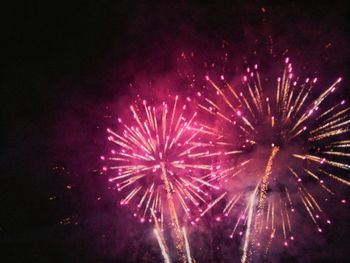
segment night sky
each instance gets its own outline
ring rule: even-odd
[[[285,49],[295,63],[313,70],[327,82],[343,76],[342,97],[350,99],[349,32],[349,9],[343,1],[293,3],[261,1],[115,1],[23,1],[1,7],[1,42],[5,45],[1,50],[1,124],[2,130],[0,154],[0,256],[1,262],[161,262],[161,257],[156,242],[149,233],[151,228],[139,224],[127,209],[118,207],[118,195],[107,188],[107,177],[100,172],[99,156],[104,150],[106,116],[115,105],[134,93],[128,84],[168,74],[175,70],[173,61],[183,51],[194,51],[202,58],[214,56],[225,42],[234,58],[240,61],[245,57],[262,61],[272,44],[276,55],[283,57]],[[282,253],[279,257],[281,262],[348,262],[350,251],[349,207],[339,207],[330,204],[328,208],[334,224],[315,242],[301,241],[302,245]],[[199,262],[239,262],[239,244],[219,235],[225,231],[217,225],[217,233],[212,234],[212,251],[201,251],[199,244],[193,251]],[[197,241],[206,243],[204,233],[195,233]],[[145,87],[144,94],[152,92]]]

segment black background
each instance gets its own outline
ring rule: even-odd
[[[248,54],[265,44],[270,34],[279,50],[289,49],[299,64],[306,64],[318,70],[322,77],[330,81],[342,74],[344,78],[344,95],[349,99],[349,26],[347,22],[349,11],[345,2],[331,1],[321,3],[308,1],[297,3],[250,1],[187,1],[162,2],[147,1],[24,1],[1,7],[1,65],[1,135],[0,166],[0,258],[4,262],[152,262],[161,260],[153,239],[147,236],[148,229],[137,224],[126,210],[121,210],[115,205],[114,194],[106,189],[105,179],[97,170],[100,166],[98,159],[102,146],[104,105],[118,99],[127,92],[127,85],[140,72],[160,74],[170,69],[167,60],[183,47],[197,49],[204,54],[206,47],[215,49],[224,40],[235,45],[238,51]],[[336,219],[320,244],[306,246],[302,256],[285,255],[284,262],[346,262],[349,257],[350,234],[348,208],[335,209],[330,211]],[[232,254],[236,253],[238,245],[232,248]],[[232,257],[233,262],[239,258]]]

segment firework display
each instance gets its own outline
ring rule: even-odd
[[[292,65],[287,57],[282,76],[277,78],[276,88],[271,89],[267,78],[261,79],[257,65],[248,69],[240,85],[233,84],[222,75],[218,81],[206,76],[205,92],[197,91],[196,102],[188,97],[182,103],[178,96],[156,106],[151,106],[145,101],[136,101],[130,108],[133,118],[125,121],[118,117],[118,129],[107,128],[109,145],[113,145],[108,155],[100,157],[106,164],[102,169],[109,172],[111,184],[124,195],[119,204],[134,206],[134,216],[139,218],[141,223],[148,222],[153,223],[155,235],[165,262],[171,262],[171,251],[164,231],[169,225],[180,262],[192,262],[190,246],[184,225],[189,223],[194,225],[215,206],[222,209],[223,217],[234,218],[230,238],[237,234],[242,237],[242,262],[255,262],[267,256],[274,241],[286,248],[296,237],[295,230],[298,216],[308,216],[316,231],[321,233],[325,225],[332,223],[321,202],[332,198],[343,204],[347,202],[336,193],[334,182],[349,186],[345,173],[350,170],[347,160],[350,143],[345,134],[350,130],[349,108],[343,99],[334,105],[329,99],[341,81],[341,77],[324,90],[319,88],[317,78],[301,80],[293,74]],[[222,219],[221,215],[211,213],[219,223]]]
[[[4,68],[1,80],[2,131],[0,153],[1,187],[0,199],[2,211],[0,219],[1,262],[163,263],[227,263],[350,262],[350,45],[349,24],[350,11],[347,1],[282,1],[230,0],[208,1],[38,1],[11,1],[2,7],[2,63]]]
[[[277,84],[274,90],[268,87],[260,76],[257,64],[252,68],[248,68],[241,85],[237,87],[225,79],[223,74],[218,81],[206,76],[209,89],[207,96],[201,96],[199,108],[218,122],[217,134],[222,135],[215,144],[225,148],[222,160],[222,166],[217,178],[223,182],[239,180],[240,190],[226,189],[230,196],[223,211],[226,217],[240,205],[238,218],[233,227],[231,237],[238,232],[241,236],[245,230],[242,262],[257,260],[257,255],[266,256],[273,240],[278,235],[283,247],[295,239],[293,221],[298,213],[307,215],[315,227],[315,231],[322,232],[323,225],[332,224],[321,203],[332,196],[342,204],[347,201],[336,195],[334,181],[349,186],[350,182],[345,178],[345,172],[350,170],[347,159],[350,155],[348,151],[350,144],[345,134],[350,130],[349,108],[343,100],[334,105],[329,99],[341,81],[341,77],[325,89],[320,91],[317,78],[303,80],[294,76],[292,65],[287,57],[282,76],[277,78]],[[228,154],[232,154],[230,158],[226,158]]]

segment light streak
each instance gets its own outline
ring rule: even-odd
[[[164,260],[165,263],[171,263],[170,257],[168,253],[168,250],[165,243],[164,243],[158,230],[158,229],[155,228],[154,231],[156,237],[159,245],[161,249],[161,250]]]
[[[182,229],[182,230],[185,242],[186,253],[187,261],[189,263],[193,262],[192,261],[191,252],[190,253],[190,248],[188,240],[186,230],[184,226]]]
[[[248,250],[250,242],[251,231],[253,220],[253,214],[255,202],[256,192],[255,190],[251,195],[248,202],[249,202],[249,206],[248,213],[247,225],[243,247],[243,254],[241,259],[241,263],[243,263],[247,262],[248,256]]]

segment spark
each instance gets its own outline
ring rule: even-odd
[[[205,214],[216,204],[228,193],[225,192],[218,197],[218,198],[208,205],[208,207],[202,212],[200,216],[203,216]]]

